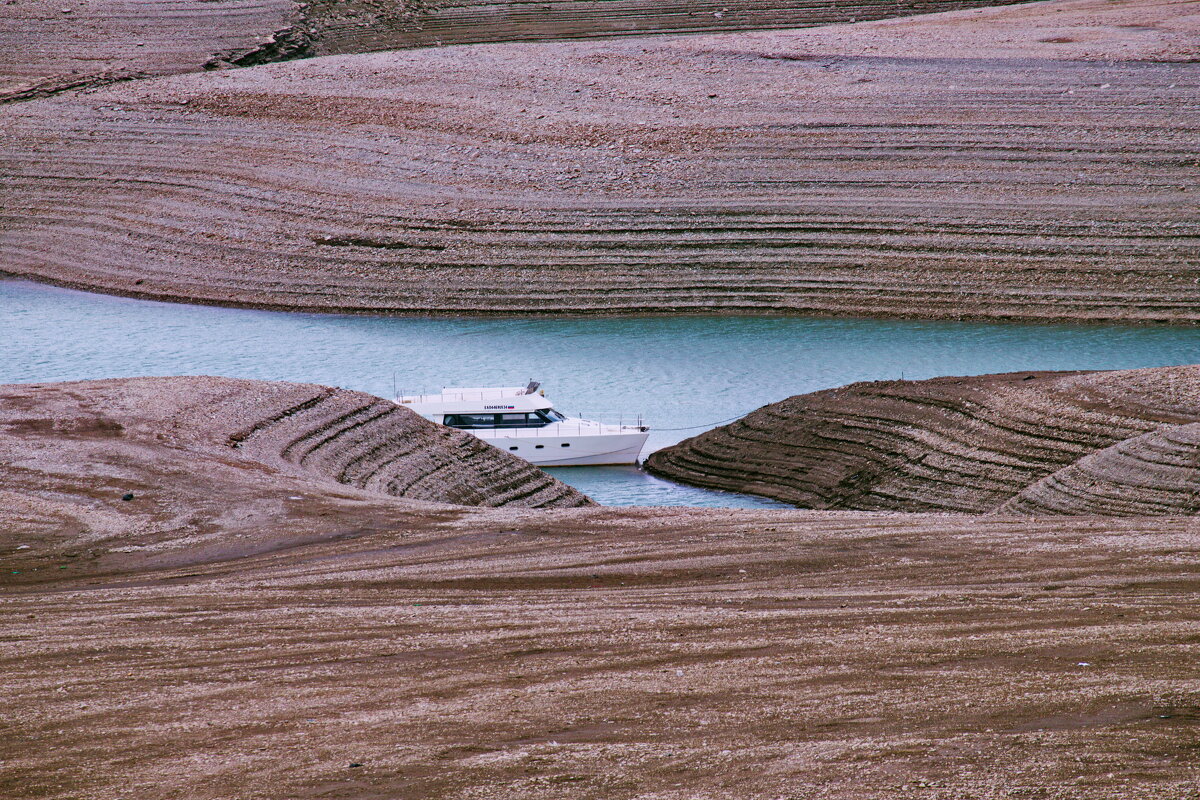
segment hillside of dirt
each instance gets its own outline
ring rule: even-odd
[[[1200,17],[1193,2],[1065,0],[788,31],[449,47],[323,58],[143,81],[5,106],[0,193],[0,270],[37,280],[139,297],[280,309],[374,313],[793,313],[850,316],[1195,323],[1200,317],[1200,226],[1196,193],[1200,147]]]
[[[421,444],[419,453],[393,455],[391,475],[415,475],[457,443],[401,410],[367,423],[370,397],[323,387],[211,379],[137,379],[1,388],[0,398],[0,681],[0,796],[15,798],[419,797],[424,798],[897,798],[1189,798],[1195,793],[1200,693],[1196,662],[1198,525],[1194,518],[1007,517],[690,509],[478,507],[394,497],[347,467],[368,435]],[[446,494],[494,469],[519,475],[507,454],[497,451],[441,469],[436,482]]]
[[[1166,425],[1144,434],[1127,439],[1088,455],[1031,485],[998,509],[1000,513],[1047,514],[1102,514],[1107,516],[1200,515],[1200,423],[1183,425]]]
[[[468,434],[431,423],[407,409],[364,393],[316,385],[200,377],[173,377],[0,386],[0,492],[5,524],[31,548],[5,551],[5,564],[28,579],[37,577],[27,560],[75,554],[82,563],[148,559],[154,563],[203,550],[218,558],[252,548],[248,531],[273,530],[268,547],[306,540],[308,521],[325,517],[345,535],[355,534],[365,508],[375,515],[383,501],[403,500],[394,507],[400,516],[430,504],[556,508],[593,505],[588,498],[533,466]],[[128,549],[110,551],[113,541]]]
[[[462,511],[400,516],[377,506],[374,529],[338,539],[333,521],[305,517],[318,539],[239,559],[88,579],[71,577],[76,558],[45,565],[56,581],[24,589],[4,585],[0,685],[6,695],[0,791],[12,798],[426,797],[443,798],[848,798],[1190,798],[1196,783],[1200,688],[1195,671],[1198,581],[1190,554],[1200,545],[1194,521],[1063,518],[1049,521],[796,512],[646,511]],[[5,550],[23,542],[22,531],[5,526]]]
[[[316,56],[464,43],[805,26],[1001,4],[1014,0],[813,0],[797,4],[750,0],[733,8],[705,0],[572,2],[549,0],[536,8],[511,0],[460,0],[456,2],[373,0],[175,0],[169,3],[125,0],[3,0],[0,15],[0,103],[146,77],[259,64]]]
[[[1126,516],[1196,514],[1200,472],[1195,430],[1200,419],[1200,365],[1089,373],[1020,373],[912,381],[867,382],[798,396],[761,408],[741,419],[651,454],[646,465],[651,472],[685,483],[762,495],[808,508],[979,513],[1078,514]]]

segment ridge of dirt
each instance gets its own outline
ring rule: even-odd
[[[1200,470],[1193,433],[1200,414],[1200,365],[1089,373],[1018,373],[912,381],[869,382],[797,396],[764,407],[739,420],[651,454],[645,466],[650,472],[685,483],[761,495],[809,508],[980,513],[1074,514],[1100,516],[1188,515],[1196,513]]]

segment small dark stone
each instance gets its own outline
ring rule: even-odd
[[[350,768],[358,768],[363,766],[363,764],[361,763],[355,762],[351,762],[349,765]]]
[[[133,493],[126,493],[120,498],[124,501],[130,501],[134,500],[135,496]]]

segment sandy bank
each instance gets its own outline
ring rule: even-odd
[[[940,797],[1011,798],[1031,789],[1078,798],[1191,797],[1197,777],[1193,733],[1200,714],[1200,684],[1192,667],[1197,627],[1194,519],[1034,518],[699,509],[485,508],[419,502],[329,480],[329,455],[304,462],[316,407],[264,426],[317,387],[203,379],[155,379],[5,388],[0,396],[0,638],[0,688],[5,698],[0,794],[15,798],[311,797],[596,798]],[[481,477],[481,463],[468,460],[454,468]],[[403,414],[389,425],[422,435]],[[428,450],[448,446],[425,435]]]
[[[682,482],[772,497],[804,507],[877,510],[1122,515],[1195,514],[1200,473],[1193,423],[1200,421],[1200,366],[1188,366],[1091,373],[1025,373],[916,381],[869,382],[798,396],[761,408],[742,419],[650,455],[648,470]]]
[[[906,317],[1195,323],[1199,318],[1200,226],[1195,192],[1200,133],[1195,4],[1076,0],[792,31],[448,48],[327,58],[134,83],[6,107],[5,180],[0,189],[0,268],[29,278],[120,294],[216,304],[367,313],[791,313]]]
[[[325,523],[314,528],[311,521],[334,516],[336,536],[353,535],[366,517],[407,516],[412,508],[449,503],[481,506],[566,507],[591,504],[585,496],[528,464],[469,435],[429,423],[412,412],[366,394],[314,385],[212,378],[146,378],[0,387],[0,489],[8,523],[18,526],[30,549],[6,553],[6,563],[26,580],[47,578],[33,569],[51,554],[60,561],[70,552],[77,569],[101,572],[124,562],[170,563],[176,559],[219,558],[303,542],[310,535],[332,535]]]
[[[378,508],[373,529],[362,520],[353,537],[320,536],[266,553],[174,568],[136,570],[106,579],[66,578],[22,590],[4,588],[2,672],[6,706],[0,785],[8,797],[301,797],[332,793],[355,797],[540,798],[551,796],[611,798],[930,797],[1011,798],[1026,790],[1076,798],[1189,797],[1199,776],[1192,756],[1200,693],[1191,655],[1200,618],[1188,598],[1199,590],[1189,554],[1199,545],[1194,522],[1179,520],[1001,520],[945,516],[594,509],[405,514]],[[24,535],[11,521],[3,528],[6,551]]]
[[[748,0],[735,8],[705,0],[647,1],[549,0],[535,8],[513,0],[460,0],[451,3],[399,2],[392,0],[174,0],[170,3],[124,0],[6,0],[0,15],[0,103],[139,78],[308,57],[459,43],[805,26],[999,4],[1013,0],[810,0],[796,5],[765,0]]]

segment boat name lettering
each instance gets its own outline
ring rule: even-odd
[[[512,405],[485,405],[484,410],[503,409],[513,409],[516,407]]]

